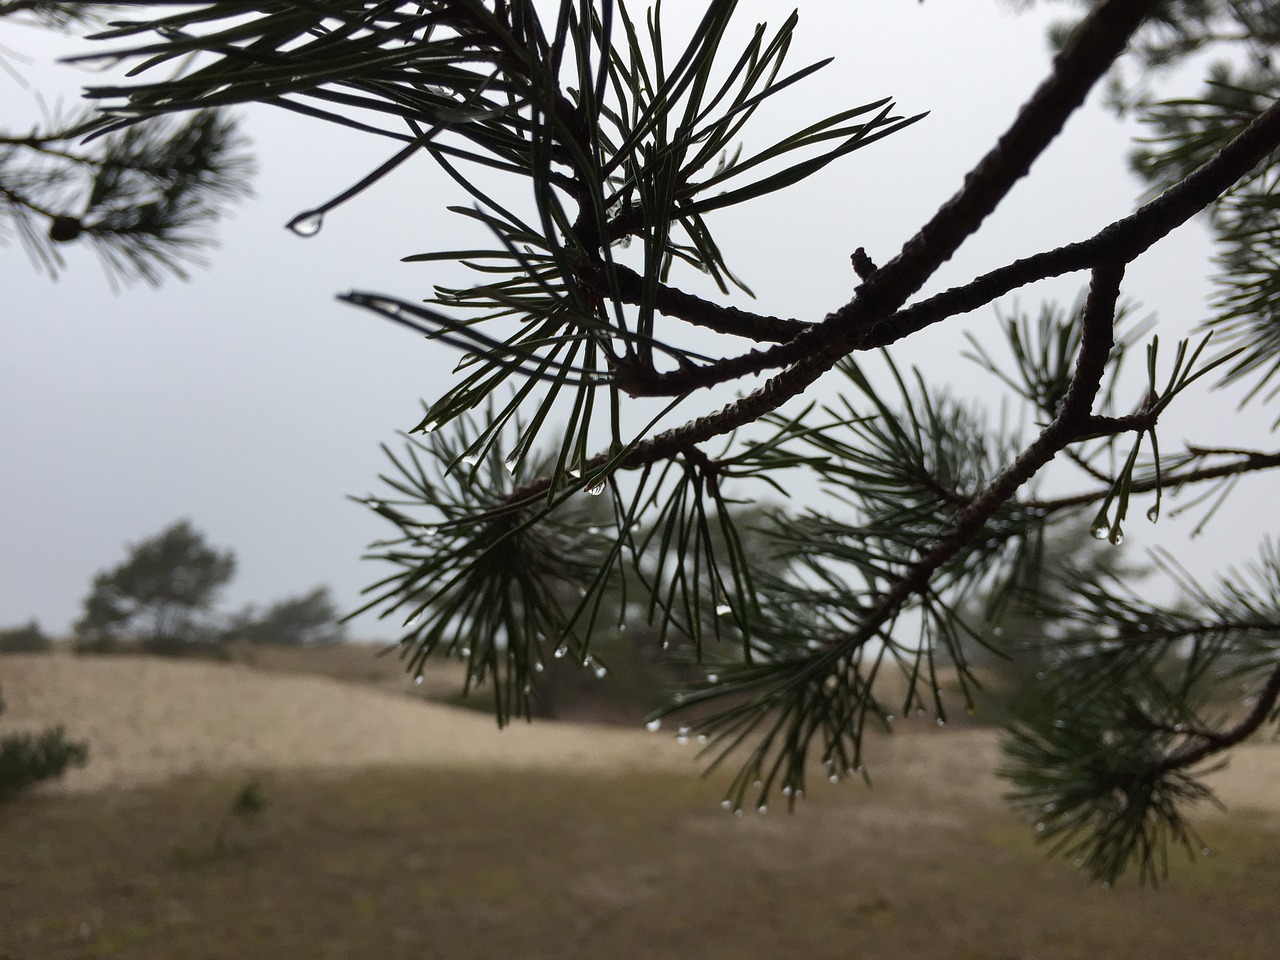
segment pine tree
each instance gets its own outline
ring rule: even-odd
[[[84,600],[84,614],[74,627],[77,634],[90,648],[110,645],[117,638],[143,639],[155,649],[171,649],[174,644],[193,639],[196,615],[209,609],[219,590],[233,578],[236,563],[232,551],[220,552],[210,546],[199,531],[184,520],[175,522],[155,536],[130,546],[127,560],[95,576],[91,592]]]
[[[12,230],[37,267],[55,277],[66,267],[61,248],[76,241],[92,244],[113,284],[141,280],[156,286],[168,275],[186,278],[188,264],[203,264],[202,251],[214,242],[209,229],[230,203],[247,194],[252,165],[235,121],[224,110],[200,110],[181,118],[160,118],[107,133],[108,120],[91,108],[68,116],[48,115],[44,123],[24,133],[0,129],[0,241]],[[52,3],[15,0],[0,3],[0,17],[25,17],[51,30],[68,31],[98,24],[105,5],[90,3]],[[0,66],[17,75],[1,53]]]
[[[375,553],[391,567],[370,603],[404,619],[403,655],[415,672],[436,649],[464,657],[473,683],[491,682],[500,721],[532,711],[539,671],[557,657],[595,668],[588,639],[599,622],[621,623],[638,602],[661,639],[684,644],[703,676],[654,717],[683,715],[715,759],[739,764],[725,803],[732,807],[802,796],[815,769],[835,780],[860,774],[864,733],[908,712],[948,713],[942,674],[956,672],[961,708],[972,707],[971,651],[1001,642],[964,601],[1031,589],[1048,532],[1076,523],[1117,544],[1138,505],[1157,520],[1164,490],[1209,486],[1280,466],[1280,453],[1195,445],[1161,450],[1156,435],[1165,408],[1222,381],[1247,380],[1262,403],[1276,368],[1274,167],[1280,129],[1270,57],[1276,35],[1272,5],[1104,0],[1064,31],[1051,71],[963,185],[891,260],[848,250],[859,284],[852,299],[819,320],[780,319],[741,307],[748,282],[730,269],[714,236],[714,216],[856,158],[873,165],[876,143],[917,121],[888,99],[856,104],[760,146],[756,113],[763,103],[787,102],[824,64],[787,65],[797,15],[739,34],[733,0],[711,0],[691,40],[671,41],[660,9],[607,0],[344,3],[121,4],[132,14],[100,34],[111,59],[177,71],[93,89],[115,134],[146,118],[257,100],[387,138],[396,152],[363,180],[290,224],[303,236],[320,231],[326,214],[399,165],[425,154],[470,198],[454,212],[489,229],[488,246],[411,254],[410,261],[463,261],[478,275],[473,286],[440,287],[423,303],[367,291],[343,294],[343,301],[462,352],[458,382],[430,405],[403,453],[393,453],[387,494],[365,499],[396,531]],[[1055,713],[1017,728],[1007,752],[1014,802],[1096,877],[1110,882],[1130,865],[1155,882],[1170,841],[1196,850],[1187,805],[1208,795],[1196,773],[1235,744],[1276,721],[1280,692],[1280,552],[1266,544],[1246,576],[1225,572],[1216,587],[1194,584],[1166,557],[1191,604],[1164,610],[1127,581],[1077,569],[1053,616],[1071,620],[1052,646]],[[999,205],[1120,57],[1147,69],[1218,43],[1241,45],[1253,59],[1245,74],[1218,72],[1203,99],[1157,102],[1119,81],[1113,99],[1158,125],[1138,162],[1153,198],[1089,238],[1027,256],[925,300],[917,292]],[[878,352],[1043,278],[1087,272],[1082,303],[1003,321],[1003,345],[985,340],[974,350],[1038,424],[1026,437]],[[1222,306],[1208,338],[1167,347],[1118,307],[1129,262],[1206,210],[1221,235]],[[676,427],[624,432],[620,411],[649,397],[668,409],[734,383],[746,393]],[[800,512],[776,515],[747,539],[733,507],[804,483],[821,490]],[[830,370],[844,382],[839,402],[788,406]],[[1219,715],[1215,694],[1243,682],[1254,698],[1242,713]],[[1146,387],[1135,394],[1117,374],[1137,347],[1145,348]],[[1051,472],[1075,480],[1079,494],[1042,496],[1034,482]],[[710,276],[720,293],[701,297],[677,286],[690,268]],[[889,702],[876,678],[898,669],[908,678],[906,695]],[[694,351],[686,330],[723,333],[719,355]],[[583,496],[608,503],[607,523],[584,527]],[[892,389],[868,372],[883,362]]]

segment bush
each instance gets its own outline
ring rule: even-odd
[[[273,604],[261,616],[251,606],[233,620],[227,632],[228,636],[247,640],[250,644],[282,646],[317,646],[341,642],[344,636],[340,613],[327,587],[320,586],[307,594],[289,598]]]
[[[42,781],[61,777],[69,768],[84,766],[88,759],[88,747],[86,743],[68,740],[64,729],[61,725],[35,733],[19,733],[0,737],[0,800],[8,799]],[[4,702],[0,697],[0,715],[4,709]]]
[[[53,640],[42,631],[36,620],[32,619],[25,625],[0,629],[0,653],[41,652],[46,652],[53,648]]]
[[[189,640],[177,638],[157,637],[141,641],[133,650],[142,653],[173,658],[189,658],[222,661],[229,661],[233,658],[231,653],[223,643],[204,640]],[[121,648],[117,647],[115,652],[119,652]]]
[[[76,636],[73,641],[72,651],[77,655],[88,654],[109,654],[137,652],[137,648],[135,644],[112,637],[88,637]]]

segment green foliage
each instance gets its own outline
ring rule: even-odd
[[[1179,181],[1239,135],[1255,115],[1280,96],[1280,78],[1273,63],[1280,41],[1280,10],[1269,1],[1179,0],[1160,4],[1148,27],[1141,32],[1133,54],[1145,69],[1140,83],[1129,84],[1118,70],[1114,77],[1111,100],[1118,112],[1131,113],[1145,128],[1131,161],[1135,173],[1150,185],[1153,195]],[[1280,312],[1280,207],[1276,201],[1277,155],[1273,152],[1227,189],[1208,209],[1216,244],[1214,315],[1205,321],[1205,328],[1214,332],[1220,346],[1239,350],[1224,374],[1224,383],[1245,382],[1249,396],[1276,396],[1275,379],[1280,372]],[[1157,91],[1170,72],[1189,63],[1203,64],[1205,82],[1198,95],[1165,98]]]
[[[0,629],[0,653],[45,652],[53,648],[53,641],[40,627],[37,620],[33,619],[24,625]]]
[[[739,761],[725,804],[733,809],[803,795],[815,765],[832,779],[863,775],[864,734],[900,715],[974,707],[973,652],[1003,647],[990,624],[1046,567],[1054,530],[1078,530],[1117,545],[1139,501],[1156,522],[1164,490],[1226,482],[1280,465],[1280,454],[1198,445],[1162,452],[1157,431],[1168,407],[1202,391],[1215,370],[1262,396],[1276,369],[1272,165],[1280,147],[1280,106],[1274,105],[1272,4],[1101,0],[1064,35],[1049,75],[961,187],[889,261],[854,250],[855,296],[814,323],[764,316],[737,305],[750,286],[729,267],[715,238],[715,214],[786,188],[837,163],[875,164],[874,144],[918,121],[883,96],[850,94],[850,107],[820,119],[803,118],[798,92],[824,64],[786,65],[799,20],[742,28],[734,0],[711,1],[682,36],[661,6],[579,0],[409,3],[128,5],[135,14],[98,34],[111,48],[94,59],[168,71],[95,88],[110,136],[185,111],[262,101],[393,141],[395,154],[349,189],[292,220],[297,234],[315,235],[330,212],[403,163],[429,158],[456,184],[465,203],[449,208],[492,239],[406,259],[466,263],[477,280],[414,302],[381,292],[351,291],[342,300],[462,352],[455,383],[433,402],[383,480],[390,493],[362,498],[395,532],[371,552],[391,570],[370,591],[369,605],[404,621],[401,655],[412,674],[441,652],[467,662],[467,689],[487,684],[499,722],[536,712],[538,675],[558,658],[607,674],[592,639],[645,610],[655,642],[695,662],[702,675],[653,717],[680,716],[677,735],[703,737],[714,762]],[[1018,725],[1008,750],[1013,799],[1094,876],[1109,881],[1133,863],[1144,881],[1159,879],[1168,842],[1194,845],[1185,810],[1207,794],[1194,777],[1203,764],[1278,719],[1280,621],[1273,615],[1274,551],[1266,552],[1251,590],[1187,591],[1188,603],[1170,610],[1132,593],[1132,582],[1070,569],[1041,612],[1060,627],[1042,631],[1048,707]],[[1220,44],[1241,46],[1248,66],[1216,73],[1206,96],[1159,103],[1119,82],[1112,98],[1155,132],[1134,163],[1160,194],[1079,243],[1030,254],[942,294],[912,300],[1007,195],[1126,49],[1149,73]],[[1222,297],[1209,333],[1161,351],[1151,335],[1142,384],[1118,376],[1125,357],[1148,331],[1125,323],[1125,268],[1155,243],[1205,210],[1219,234]],[[1045,278],[1088,271],[1079,306],[1008,317],[971,351],[1014,407],[998,420],[927,374],[865,356]],[[1259,693],[1245,717],[1213,716],[1206,705],[1243,676]],[[728,384],[740,397],[660,432],[663,417]],[[794,494],[802,506],[744,522],[743,505]],[[86,619],[106,633],[127,613],[108,594]],[[836,399],[788,407],[828,371]],[[655,400],[643,430],[624,431],[623,406]],[[675,287],[691,270],[710,277],[714,300]],[[764,105],[789,106],[787,134],[766,126]],[[866,176],[844,177],[842,190],[880,189]]]
[[[186,278],[189,264],[203,264],[203,251],[214,242],[207,229],[231,203],[248,194],[253,166],[236,122],[225,111],[203,110],[183,118],[165,118],[109,133],[103,118],[92,110],[61,117],[49,115],[42,124],[23,134],[0,129],[0,241],[15,233],[36,266],[55,277],[65,268],[62,246],[81,241],[92,245],[113,284],[141,280],[156,286],[168,275]],[[0,16],[25,16],[50,29],[65,31],[99,22],[107,4],[11,2],[0,4]]]
[[[226,812],[219,822],[214,834],[213,849],[216,856],[225,852],[227,839],[232,825],[237,822],[246,824],[259,817],[266,808],[268,803],[265,791],[260,782],[254,778],[244,784],[233,799]]]
[[[234,575],[235,561],[231,552],[218,552],[185,520],[175,522],[159,534],[130,547],[127,559],[112,569],[101,572],[94,579],[92,591],[84,601],[84,616],[74,625],[78,637],[89,648],[129,636],[167,647],[175,641],[197,638],[195,616],[210,607],[219,591]]]
[[[84,743],[67,739],[65,730],[61,725],[33,733],[14,733],[0,737],[0,801],[7,800],[41,782],[60,777],[70,768],[84,766],[88,760],[88,746]],[[0,714],[4,713],[4,702],[0,697]]]
[[[235,618],[226,633],[228,637],[245,639],[254,644],[289,646],[317,645],[340,642],[343,636],[343,629],[339,621],[340,615],[327,587],[318,587],[309,593],[276,602],[260,614],[250,608]]]

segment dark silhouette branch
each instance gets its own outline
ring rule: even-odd
[[[947,318],[975,310],[1014,290],[1043,279],[1086,269],[1104,260],[1117,259],[1130,263],[1158,241],[1205,209],[1280,145],[1280,101],[1275,102],[1203,166],[1127,217],[1108,226],[1089,239],[1021,259],[982,276],[969,283],[917,303],[881,323],[863,342],[863,348],[883,347]]]
[[[636,444],[614,467],[632,470],[671,457],[696,444],[758,420],[802,392],[847,354],[870,346],[865,340],[879,318],[890,317],[985,219],[1055,137],[1121,51],[1153,5],[1153,0],[1106,0],[1084,18],[1073,37],[1056,59],[1053,71],[1021,109],[1010,128],[966,178],[963,188],[904,246],[903,251],[858,287],[852,302],[774,350],[786,352],[789,366],[751,394],[719,410]],[[511,504],[539,496],[551,486],[551,476],[528,483],[512,494]],[[610,464],[611,456],[600,453],[582,465],[585,476]],[[692,387],[686,386],[675,394],[687,393]],[[749,359],[735,358],[746,366]]]
[[[1234,746],[1255,733],[1267,720],[1280,700],[1280,664],[1272,670],[1251,711],[1237,723],[1223,731],[1210,731],[1197,728],[1191,734],[1193,742],[1167,755],[1156,767],[1154,772],[1158,775],[1193,766]]]
[[[665,284],[658,284],[654,298],[655,309],[667,316],[721,333],[769,343],[784,343],[812,325],[801,321],[758,314],[730,306],[723,306]],[[612,267],[614,282],[611,286],[604,278],[604,265],[600,264],[597,270],[582,275],[597,294],[605,297],[613,295],[626,304],[637,305],[643,302],[645,278],[624,265],[615,263]]]
[[[939,322],[980,308],[1011,291],[1044,279],[1090,268],[1107,260],[1130,262],[1204,209],[1280,145],[1280,101],[1275,102],[1203,166],[1129,216],[1111,224],[1088,239],[1015,261],[964,284],[902,309],[885,319],[875,322],[850,352],[886,347]],[[829,320],[813,326],[777,347],[754,351],[710,364],[657,375],[646,381],[644,395],[676,396],[748,375],[784,368],[803,359],[829,332]]]
[[[1255,452],[1246,454],[1235,462],[1197,469],[1162,474],[1158,484],[1154,477],[1134,480],[1130,486],[1130,493],[1144,493],[1162,489],[1177,488],[1188,485],[1280,467],[1280,453],[1265,453]],[[1110,486],[1098,490],[1054,499],[1024,501],[1021,506],[1051,513],[1101,501],[1109,494]]]
[[[994,481],[957,514],[952,531],[937,541],[928,552],[882,594],[879,601],[861,621],[857,630],[835,641],[832,646],[843,655],[872,638],[884,624],[897,614],[912,596],[927,591],[934,575],[946,563],[959,554],[1000,508],[1012,500],[1015,492],[1070,443],[1076,442],[1091,423],[1091,406],[1099,390],[1107,359],[1114,343],[1113,327],[1123,266],[1095,269],[1082,320],[1083,328],[1081,348],[1072,380],[1057,416],[1021,454]]]

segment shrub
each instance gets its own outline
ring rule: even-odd
[[[70,768],[86,765],[88,758],[87,743],[68,740],[64,728],[60,725],[35,733],[17,733],[0,737],[0,800],[8,799],[42,781],[60,777]],[[0,697],[0,715],[4,709],[4,702]]]
[[[0,629],[0,653],[39,652],[47,652],[53,647],[53,641],[39,626],[36,620],[32,619],[25,625]]]

